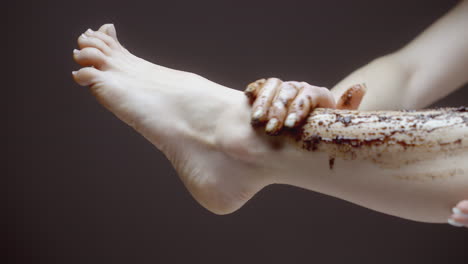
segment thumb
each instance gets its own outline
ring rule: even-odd
[[[367,90],[366,85],[364,84],[357,84],[347,89],[342,95],[338,101],[336,107],[337,109],[354,110],[358,109],[359,106]]]

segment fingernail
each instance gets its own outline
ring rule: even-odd
[[[90,34],[93,33],[95,32],[91,29],[89,29],[85,32]]]
[[[78,54],[79,52],[79,50],[75,49],[73,50],[73,54]]]
[[[453,214],[463,217],[467,217],[468,219],[468,214],[463,213],[459,208],[455,207],[453,208],[452,209]]]
[[[447,220],[448,224],[449,224],[456,227],[463,227],[464,225],[460,223],[459,223],[454,220],[450,218]]]
[[[259,109],[253,114],[252,118],[254,119],[258,119],[262,116],[263,112],[263,111],[261,108]]]
[[[295,124],[297,120],[297,115],[296,113],[292,113],[288,115],[286,120],[284,124],[285,124],[286,127],[290,127],[292,128]]]
[[[85,39],[89,38],[84,34],[83,34],[80,36],[84,39]]]
[[[253,91],[255,88],[255,86],[253,85],[249,85],[249,87],[248,85],[245,91],[245,92],[249,93]]]
[[[273,105],[275,107],[279,109],[283,109],[285,105],[284,103],[280,101],[276,101]]]
[[[278,124],[278,119],[274,118],[271,118],[266,127],[266,131],[268,132],[272,132],[277,128]]]

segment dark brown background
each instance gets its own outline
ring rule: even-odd
[[[9,1],[7,7],[7,56],[8,75],[2,90],[7,106],[7,202],[7,249],[12,263],[458,263],[468,263],[468,231],[446,225],[417,223],[378,213],[334,198],[288,186],[272,186],[262,191],[240,210],[228,216],[217,216],[206,211],[193,200],[164,156],[143,138],[96,103],[86,89],[72,82],[71,71],[79,67],[72,61],[72,49],[76,47],[76,38],[89,27],[96,29],[105,22],[115,23],[122,43],[137,55],[162,65],[194,72],[227,86],[242,90],[245,84],[260,77],[275,76],[290,80],[301,80],[330,87],[351,71],[376,57],[398,49],[447,11],[457,1],[325,1],[156,1]],[[461,89],[436,104],[440,106],[467,105],[468,89]]]

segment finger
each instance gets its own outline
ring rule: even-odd
[[[461,211],[460,212],[468,215],[468,200],[464,200],[460,202],[459,202],[455,208],[457,208]]]
[[[456,221],[460,223],[462,223],[466,225],[467,223],[468,225],[468,215],[465,214],[455,213],[453,215],[452,213],[452,218]]]
[[[272,135],[276,135],[282,128],[288,111],[288,107],[294,99],[298,93],[297,82],[283,82],[280,86],[278,91],[276,95],[268,112],[268,122],[266,126],[266,133]]]
[[[302,87],[298,94],[291,104],[288,110],[288,115],[285,122],[285,126],[289,127],[293,127],[302,122],[306,119],[312,110],[317,107],[330,108],[335,108],[336,105],[333,97],[331,93],[328,89],[321,87],[313,86],[306,83],[301,83]]]
[[[256,81],[249,84],[244,91],[244,94],[249,98],[250,102],[253,102],[256,98],[258,94],[259,91],[266,81],[266,79],[260,79]]]
[[[337,103],[337,108],[340,109],[344,109],[353,110],[358,109],[359,106],[367,90],[366,85],[364,84],[356,84],[344,92],[340,98]]]
[[[463,226],[468,227],[468,217],[459,215],[460,214],[452,214],[448,221],[448,223],[454,226],[461,227]]]
[[[270,107],[277,90],[282,82],[276,78],[268,78],[265,83],[260,90],[256,99],[252,107],[253,112],[252,119],[252,124],[256,124],[265,122],[267,117],[267,113]]]
[[[468,200],[466,200],[459,202],[452,210],[452,214],[448,220],[448,223],[452,225],[457,227],[461,227],[463,226],[468,227]]]

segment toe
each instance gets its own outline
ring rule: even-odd
[[[72,72],[73,77],[76,83],[77,82],[79,85],[84,86],[89,86],[95,84],[100,76],[102,75],[102,72],[94,68],[90,67],[86,67],[76,71]]]
[[[99,49],[93,48],[88,47],[81,50],[76,50],[76,48],[73,52],[73,55],[76,62],[82,66],[93,66],[96,68],[101,69],[105,67],[107,63],[107,56],[103,54]]]
[[[105,42],[100,39],[95,37],[89,36],[89,34],[82,34],[78,39],[78,46],[82,49],[89,47],[98,49],[103,53],[107,55],[111,55],[112,50]]]
[[[101,26],[98,31],[106,34],[113,38],[114,40],[118,42],[118,40],[116,30],[113,24],[105,24]]]
[[[89,29],[88,29],[85,34],[86,35],[99,39],[104,42],[107,46],[114,50],[116,49],[120,49],[120,46],[116,40],[107,34],[100,31],[93,31]]]

